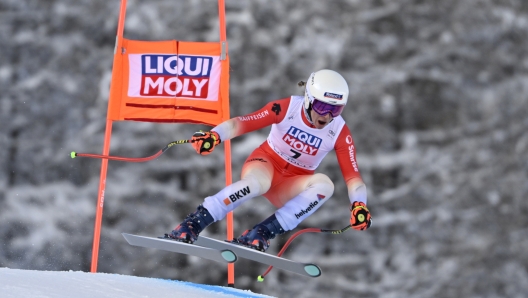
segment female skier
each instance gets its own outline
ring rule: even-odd
[[[270,244],[269,240],[292,229],[322,206],[334,193],[334,184],[327,175],[314,172],[322,160],[331,150],[335,150],[342,174],[346,182],[351,211],[350,224],[355,230],[364,230],[370,227],[372,221],[367,205],[367,193],[357,165],[353,138],[341,114],[347,102],[349,91],[346,81],[339,73],[331,70],[320,70],[311,74],[306,83],[301,82],[305,87],[304,96],[294,96],[270,102],[258,111],[244,116],[233,118],[222,123],[207,132],[196,132],[192,138],[194,149],[201,155],[209,155],[220,142],[272,125],[271,130],[266,141],[253,151],[244,163],[240,180],[226,187],[216,194],[205,198],[203,204],[199,205],[194,213],[189,214],[168,236],[173,239],[189,243],[195,242],[200,232],[215,221],[222,220],[228,212],[257,196],[264,196],[277,208],[276,212],[241,235],[233,242],[265,252]]]

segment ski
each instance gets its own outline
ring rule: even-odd
[[[184,254],[195,256],[222,263],[232,263],[236,261],[237,257],[235,253],[227,247],[218,249],[194,245],[169,239],[148,237],[124,233],[122,233],[123,236],[129,244],[136,246],[148,248],[152,248]]]
[[[233,252],[239,257],[244,258],[272,266],[276,268],[309,277],[319,277],[322,273],[320,268],[314,264],[297,262],[253,249],[239,245],[202,236],[199,236],[197,241],[193,244],[206,248],[221,250],[228,250]]]

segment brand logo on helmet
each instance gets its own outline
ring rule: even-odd
[[[324,97],[340,100],[344,99],[343,98],[343,95],[333,93],[329,92],[325,92],[324,95]]]
[[[287,133],[283,136],[283,140],[287,143],[298,152],[307,154],[312,156],[316,155],[320,146],[322,142],[322,139],[316,136],[310,134],[304,131],[293,126],[291,126]]]

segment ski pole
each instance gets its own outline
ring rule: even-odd
[[[179,141],[174,141],[168,144],[162,149],[155,154],[151,156],[139,158],[133,158],[116,156],[106,155],[93,154],[83,153],[77,153],[73,150],[70,155],[72,159],[76,157],[80,157],[95,158],[102,159],[115,160],[129,162],[144,162],[152,160],[158,157],[171,147],[178,144],[192,143],[192,140],[177,140]]]
[[[297,232],[289,238],[280,251],[277,255],[279,258],[284,253],[287,248],[296,237],[304,233],[310,232],[315,233],[323,233],[340,234],[350,229],[352,225],[350,225],[338,230],[333,230],[317,228],[307,228]],[[264,277],[270,272],[273,267],[274,266],[269,266],[267,270],[261,275],[260,274],[257,278],[259,282],[263,282],[264,281]]]

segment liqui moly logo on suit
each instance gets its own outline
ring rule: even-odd
[[[175,97],[202,100],[217,101],[220,78],[220,61],[218,56],[175,55],[165,54],[129,54],[129,60],[130,66],[128,96],[133,97]]]
[[[283,141],[287,143],[296,151],[310,155],[316,155],[320,146],[322,142],[322,139],[318,137],[304,131],[293,126],[291,126],[288,131],[283,137]]]

